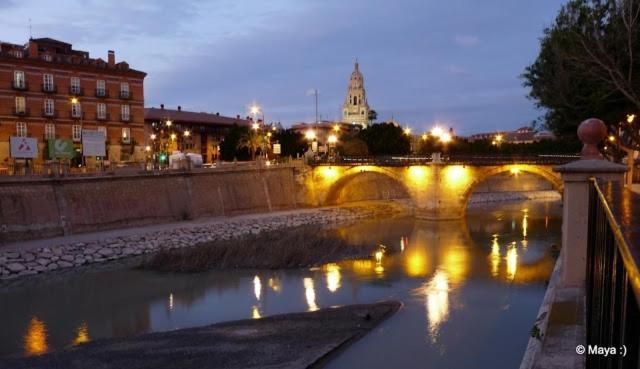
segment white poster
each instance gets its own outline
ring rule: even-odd
[[[277,143],[273,144],[273,154],[281,154],[281,144]]]
[[[18,137],[10,136],[10,153],[12,158],[37,158],[38,154],[38,146],[36,138],[22,137]]]
[[[106,152],[105,148],[106,136],[104,131],[92,130],[82,130],[82,140],[83,156],[105,156]]]

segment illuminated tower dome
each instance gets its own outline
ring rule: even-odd
[[[368,118],[370,109],[367,102],[366,93],[364,86],[364,79],[362,74],[359,69],[359,63],[356,61],[349,83],[348,90],[343,107],[343,111],[342,118],[343,122],[362,125],[362,127],[366,127],[368,123]]]

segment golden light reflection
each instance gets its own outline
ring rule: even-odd
[[[528,228],[528,215],[525,211],[522,222],[522,232],[523,238],[525,238],[526,240]]]
[[[47,337],[47,333],[45,323],[34,316],[30,321],[28,326],[27,331],[24,337],[24,344],[25,352],[26,356],[31,356],[45,354],[48,350]]]
[[[316,297],[314,283],[313,279],[308,277],[303,279],[303,285],[304,283],[306,301],[308,306],[308,311],[312,312],[318,310],[318,306],[316,304]]]
[[[468,271],[469,261],[468,251],[462,247],[449,247],[447,250],[441,267],[447,272],[452,283],[459,284],[464,280]]]
[[[401,237],[400,242],[400,247],[401,253],[403,253],[408,242],[408,239],[405,237]]]
[[[258,307],[254,305],[252,308],[252,319],[260,319],[262,317]]]
[[[384,272],[384,268],[382,265],[382,261],[384,253],[384,249],[380,249],[375,252],[374,257],[375,255],[376,265],[374,270],[377,274],[381,274]]]
[[[323,167],[320,169],[323,177],[325,181],[332,181],[336,179],[338,175],[338,172],[336,168],[332,167]]]
[[[76,336],[74,339],[73,343],[74,345],[78,345],[86,343],[90,341],[90,337],[88,331],[88,327],[85,321],[77,328],[76,332]]]
[[[168,306],[169,310],[173,310],[174,306],[174,297],[172,293],[170,293],[168,300]]]
[[[353,263],[353,269],[356,274],[362,275],[366,275],[370,273],[373,269],[374,267],[374,263],[370,260],[354,260]]]
[[[506,257],[507,269],[507,279],[512,281],[515,277],[517,269],[518,258],[518,254],[517,247],[516,247],[512,245],[508,250],[507,253]]]
[[[499,268],[501,260],[500,247],[498,243],[498,238],[496,234],[493,239],[491,249],[491,253],[489,258],[491,266],[491,274],[493,277],[497,277],[499,273]]]
[[[465,167],[458,165],[449,166],[446,171],[446,178],[449,185],[458,185],[466,181],[467,177],[467,171]]]
[[[278,293],[281,292],[282,289],[281,284],[279,279],[269,278],[268,281],[268,285],[273,291]]]
[[[412,277],[425,276],[428,272],[428,267],[426,251],[423,247],[415,247],[410,249],[409,249],[405,258],[405,269],[407,274]]]
[[[449,278],[446,272],[441,270],[437,270],[430,282],[426,286],[425,290],[426,294],[426,299],[427,317],[429,324],[429,329],[430,337],[434,343],[437,339],[439,328],[448,318],[449,314],[449,301],[448,297],[449,293]]]
[[[408,168],[408,173],[411,180],[416,183],[422,183],[426,181],[426,173],[425,168],[424,168],[420,166],[412,166]]]
[[[514,175],[516,175],[520,174],[521,170],[519,167],[514,166],[510,168],[510,173]]]
[[[327,264],[324,268],[326,273],[326,279],[327,287],[329,291],[334,292],[338,290],[341,286],[341,275],[340,268],[336,263]]]
[[[259,301],[261,296],[261,291],[262,287],[260,278],[256,275],[253,280],[254,290],[254,294],[257,300]]]

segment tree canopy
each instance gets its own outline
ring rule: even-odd
[[[640,111],[640,78],[637,72],[640,68],[640,0],[570,0],[560,10],[553,24],[544,30],[538,57],[523,73],[524,85],[530,88],[529,97],[536,101],[537,106],[546,110],[544,118],[547,127],[559,136],[574,136],[580,122],[591,117],[600,118],[612,127],[621,122],[627,137],[637,137],[638,130],[626,123],[626,115]],[[634,139],[636,147],[639,141]]]

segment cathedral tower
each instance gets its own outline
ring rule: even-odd
[[[370,109],[367,102],[363,76],[359,69],[359,64],[356,60],[354,70],[351,75],[347,95],[344,102],[342,112],[342,118],[343,122],[362,125],[363,128],[367,126],[368,122],[369,111]]]

